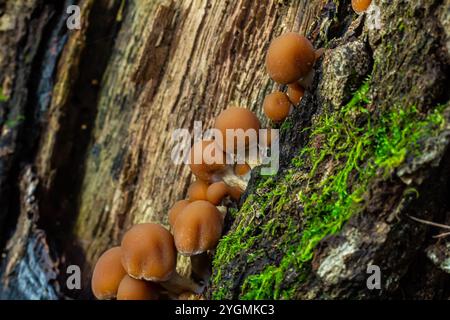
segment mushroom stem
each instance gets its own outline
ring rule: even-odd
[[[235,174],[232,166],[228,166],[225,170],[220,173],[220,178],[228,185],[232,187],[238,187],[242,190],[246,189],[250,178],[250,174],[246,174],[245,176],[238,176]]]
[[[196,280],[203,284],[207,284],[212,273],[211,266],[211,260],[207,252],[204,252],[197,255],[193,255],[190,257],[191,263],[192,273],[192,277]]]
[[[175,271],[170,278],[170,279],[164,282],[158,283],[163,287],[170,292],[178,295],[184,292],[188,291],[193,292],[199,294],[203,292],[205,286],[203,284],[199,284],[192,280],[181,276]]]

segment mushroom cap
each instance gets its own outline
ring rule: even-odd
[[[209,185],[205,182],[201,180],[196,180],[195,182],[191,184],[187,191],[188,197],[191,202],[199,200],[207,200],[207,195],[206,195]]]
[[[113,247],[102,254],[99,258],[94,268],[93,275],[91,281],[91,286],[93,293],[96,298],[101,300],[112,299],[116,297],[119,285],[126,273],[121,263],[121,258],[122,252],[120,247]]]
[[[247,174],[251,170],[250,166],[246,163],[240,164],[239,163],[235,165],[234,170],[235,174],[239,176],[243,176]]]
[[[297,105],[301,100],[304,94],[304,89],[300,84],[296,83],[293,83],[288,85],[287,95],[289,99],[292,104]]]
[[[357,13],[361,13],[366,11],[370,5],[372,1],[373,0],[352,0],[352,6],[353,10]]]
[[[218,146],[223,150],[229,153],[233,153],[236,152],[238,139],[241,141],[245,138],[245,147],[248,148],[253,141],[250,141],[249,137],[245,135],[246,130],[255,130],[256,136],[257,137],[261,125],[259,120],[255,114],[249,110],[245,108],[237,107],[230,107],[220,113],[215,120],[214,128],[220,131],[222,135],[222,140],[217,141]],[[227,149],[227,142],[226,135],[227,129],[235,130],[242,129],[244,133],[236,134],[234,137],[234,150],[231,150],[231,146]],[[257,141],[254,142],[256,145]]]
[[[277,91],[270,94],[266,97],[263,104],[264,112],[268,118],[275,122],[279,122],[284,120],[289,114],[291,106],[291,104],[286,94],[282,92]]]
[[[188,200],[180,200],[175,203],[169,211],[168,214],[169,225],[173,228],[175,222],[178,217],[178,216],[186,206],[190,204],[190,201]]]
[[[177,254],[175,249],[173,237],[168,230],[158,224],[150,223],[144,223],[133,226],[123,237],[121,246],[122,250],[122,264],[127,273],[133,278],[138,279],[159,282],[168,280],[175,270]]]
[[[207,200],[211,203],[216,206],[220,204],[224,197],[225,198],[228,194],[228,188],[226,184],[222,181],[220,181],[210,185],[207,190]]]
[[[175,222],[173,233],[174,233],[175,243],[177,249],[180,254],[188,256],[196,255],[215,248],[221,236],[223,226],[220,212],[214,205],[207,201],[201,200],[190,203],[185,209],[184,209]]]
[[[142,280],[138,280],[133,278],[126,274],[120,283],[117,294],[117,300],[158,300],[159,296],[159,289],[157,285],[153,283]]]
[[[190,163],[189,165],[192,172],[198,179],[208,182],[212,180],[213,175],[215,172],[223,170],[225,167],[226,161],[226,157],[218,146],[211,140],[203,140],[194,144],[191,149],[190,154]],[[216,152],[220,152],[221,153],[216,156]],[[213,148],[211,152],[207,152],[211,149],[209,148]],[[198,155],[198,159],[196,159],[196,155]]]
[[[270,45],[266,58],[266,68],[271,78],[276,82],[282,84],[287,84],[292,83],[307,75],[312,68],[316,58],[314,49],[310,41],[305,37],[293,32],[286,33],[274,39]]]
[[[238,187],[236,187],[228,186],[228,191],[231,198],[236,201],[239,201],[243,193],[243,190]]]

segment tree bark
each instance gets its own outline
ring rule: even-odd
[[[330,48],[317,66],[314,86],[288,121],[282,136],[282,169],[275,179],[282,180],[299,150],[308,144],[315,117],[345,105],[367,76],[371,75],[372,115],[379,109],[388,110],[395,104],[414,104],[423,115],[431,113],[437,105],[449,103],[446,88],[449,43],[448,0],[418,1],[417,5],[397,0],[382,2],[382,34],[368,29],[366,17],[354,14],[348,1],[203,0],[159,1],[83,0],[55,4],[41,0],[28,1],[0,0],[0,87],[7,101],[0,101],[0,223],[1,245],[4,249],[1,266],[0,298],[35,298],[90,297],[89,284],[93,263],[104,250],[120,243],[121,236],[133,224],[146,221],[167,224],[167,211],[175,201],[185,198],[192,177],[187,167],[173,164],[170,157],[173,145],[170,134],[177,128],[193,129],[194,121],[203,121],[203,129],[209,128],[214,117],[230,104],[237,104],[254,110],[260,119],[265,119],[261,106],[265,95],[276,89],[286,89],[273,83],[265,72],[264,59],[270,40],[287,30],[309,35],[317,47]],[[436,247],[425,227],[406,219],[408,214],[448,224],[450,207],[445,197],[448,151],[447,127],[436,135],[441,143],[430,144],[435,158],[422,161],[419,169],[403,164],[403,177],[396,173],[387,181],[378,174],[370,180],[365,211],[352,217],[338,234],[323,239],[317,247],[308,273],[293,270],[283,275],[282,290],[292,291],[295,298],[377,297],[365,292],[363,270],[370,260],[386,265],[386,275],[394,285],[387,291],[392,296],[404,289],[409,297],[445,297],[449,289],[437,280],[448,279],[424,254],[445,260],[445,246]],[[275,256],[270,259],[257,255],[253,262],[243,261],[244,257],[278,245],[279,234],[274,234],[263,244],[251,246],[216,269],[209,296],[217,298],[224,287],[229,293],[223,298],[244,298],[246,278],[261,273],[267,266],[279,264],[286,252],[281,248],[271,251]],[[325,281],[317,271],[345,245],[354,229],[372,241],[356,244],[368,249],[364,258],[350,254],[345,256],[348,270],[357,270],[352,277],[346,277]],[[269,213],[243,242],[256,235],[272,219],[282,220],[289,216],[296,216],[297,230],[301,232],[303,217],[298,202],[292,199],[282,215],[275,213],[278,198],[274,198]],[[66,288],[66,267],[73,264],[80,265],[82,272],[82,290],[71,291]],[[81,7],[82,29],[67,31],[65,9],[73,2]],[[405,202],[401,195],[409,188],[405,176],[421,194],[417,202],[407,202],[417,211],[400,211]],[[418,290],[407,283],[416,271],[429,275],[427,285]],[[230,237],[252,219],[240,214],[227,227]],[[258,180],[255,173],[245,196],[249,206],[258,194]],[[376,228],[393,212],[399,212],[400,221],[388,222],[389,230],[381,236]],[[180,273],[189,273],[188,260],[180,259]],[[24,287],[17,274],[39,285]],[[416,210],[425,210],[431,200],[434,206],[424,215]],[[305,186],[290,186],[293,195]],[[36,277],[26,276],[34,269],[39,270]],[[310,169],[294,168],[299,175]],[[399,257],[392,253],[399,250],[406,254]],[[402,237],[416,239],[405,243]]]

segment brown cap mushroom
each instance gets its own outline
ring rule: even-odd
[[[216,117],[214,128],[220,131],[222,135],[222,141],[218,140],[217,143],[221,149],[229,153],[236,153],[238,141],[243,141],[245,138],[245,148],[252,147],[253,143],[245,133],[248,130],[254,130],[256,134],[256,139],[257,139],[259,130],[261,126],[259,120],[255,114],[246,108],[234,107],[230,107],[222,112]],[[241,134],[240,133],[233,131],[234,135],[234,150],[231,149],[231,145],[227,147],[227,130],[238,130],[241,129],[245,132]],[[256,145],[257,141],[253,141]]]
[[[169,211],[168,214],[169,225],[173,228],[175,222],[178,216],[186,206],[190,204],[190,201],[188,200],[180,200],[175,203]]]
[[[291,32],[282,35],[273,40],[269,47],[266,59],[266,64],[267,70],[271,78],[276,82],[282,84],[287,84],[292,83],[307,75],[312,68],[316,58],[314,49],[311,43],[307,38],[296,33]]]
[[[207,200],[211,203],[216,206],[220,204],[224,198],[228,195],[228,188],[226,184],[222,181],[211,184],[208,188],[207,193]]]
[[[366,11],[370,5],[372,1],[373,0],[352,0],[352,6],[353,10],[357,13],[362,13]]]
[[[147,281],[139,280],[133,278],[126,274],[120,283],[118,290],[117,296],[117,300],[158,300],[160,291],[159,287],[155,284]]]
[[[236,201],[239,201],[243,193],[243,190],[240,188],[236,186],[228,186],[228,188],[229,194],[232,199]]]
[[[201,180],[198,180],[193,183],[189,187],[187,192],[189,201],[194,202],[192,201],[203,200],[207,200],[207,195],[206,195],[208,188],[209,187],[207,183]]]
[[[245,163],[241,164],[237,163],[239,164],[236,164],[234,170],[235,174],[239,176],[243,176],[247,174],[247,173],[251,171],[251,169],[249,165]]]
[[[270,94],[266,97],[263,104],[264,112],[268,118],[275,122],[279,122],[284,120],[289,114],[291,106],[290,102],[286,94],[278,91]]]
[[[304,89],[301,85],[297,83],[293,83],[288,85],[287,96],[288,96],[291,103],[295,105],[299,105],[298,104],[301,100],[304,94]]]
[[[121,263],[121,256],[122,252],[120,247],[115,247],[108,250],[102,254],[95,265],[91,281],[91,285],[94,296],[98,299],[103,300],[112,299],[116,297],[120,282],[126,274],[126,272]]]
[[[177,294],[187,290],[199,293],[203,290],[200,286],[178,275],[175,269],[177,255],[172,234],[163,227],[157,224],[151,223],[144,223],[133,226],[130,230],[126,232],[122,240],[122,264],[126,272],[132,277],[137,279],[157,282],[170,291]],[[177,221],[184,215],[182,214],[174,221],[177,226]]]
[[[190,154],[190,168],[192,172],[198,179],[209,182],[213,179],[214,173],[224,169],[226,162],[226,158],[221,149],[216,145],[214,141],[208,140],[202,140],[202,141],[195,143],[191,149]]]

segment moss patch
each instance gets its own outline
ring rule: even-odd
[[[314,248],[324,237],[338,232],[346,221],[364,207],[366,192],[374,176],[389,176],[398,166],[419,153],[422,141],[426,138],[437,134],[444,124],[441,107],[424,116],[415,107],[394,106],[387,111],[368,111],[372,107],[369,95],[371,82],[369,78],[353,96],[350,102],[338,111],[324,112],[314,120],[309,132],[310,141],[291,162],[291,166],[276,177],[262,178],[255,191],[246,201],[238,213],[233,230],[220,241],[213,263],[213,299],[229,298],[229,287],[240,285],[240,299],[288,299],[293,297],[296,287],[302,283],[310,268]],[[229,264],[237,257],[243,255],[248,266],[256,259],[267,262],[259,269],[245,268],[250,270],[237,284],[232,282],[232,278],[223,276],[220,267]],[[283,254],[272,255],[270,249]],[[282,256],[274,261],[271,256]],[[283,287],[289,281],[291,285]]]

